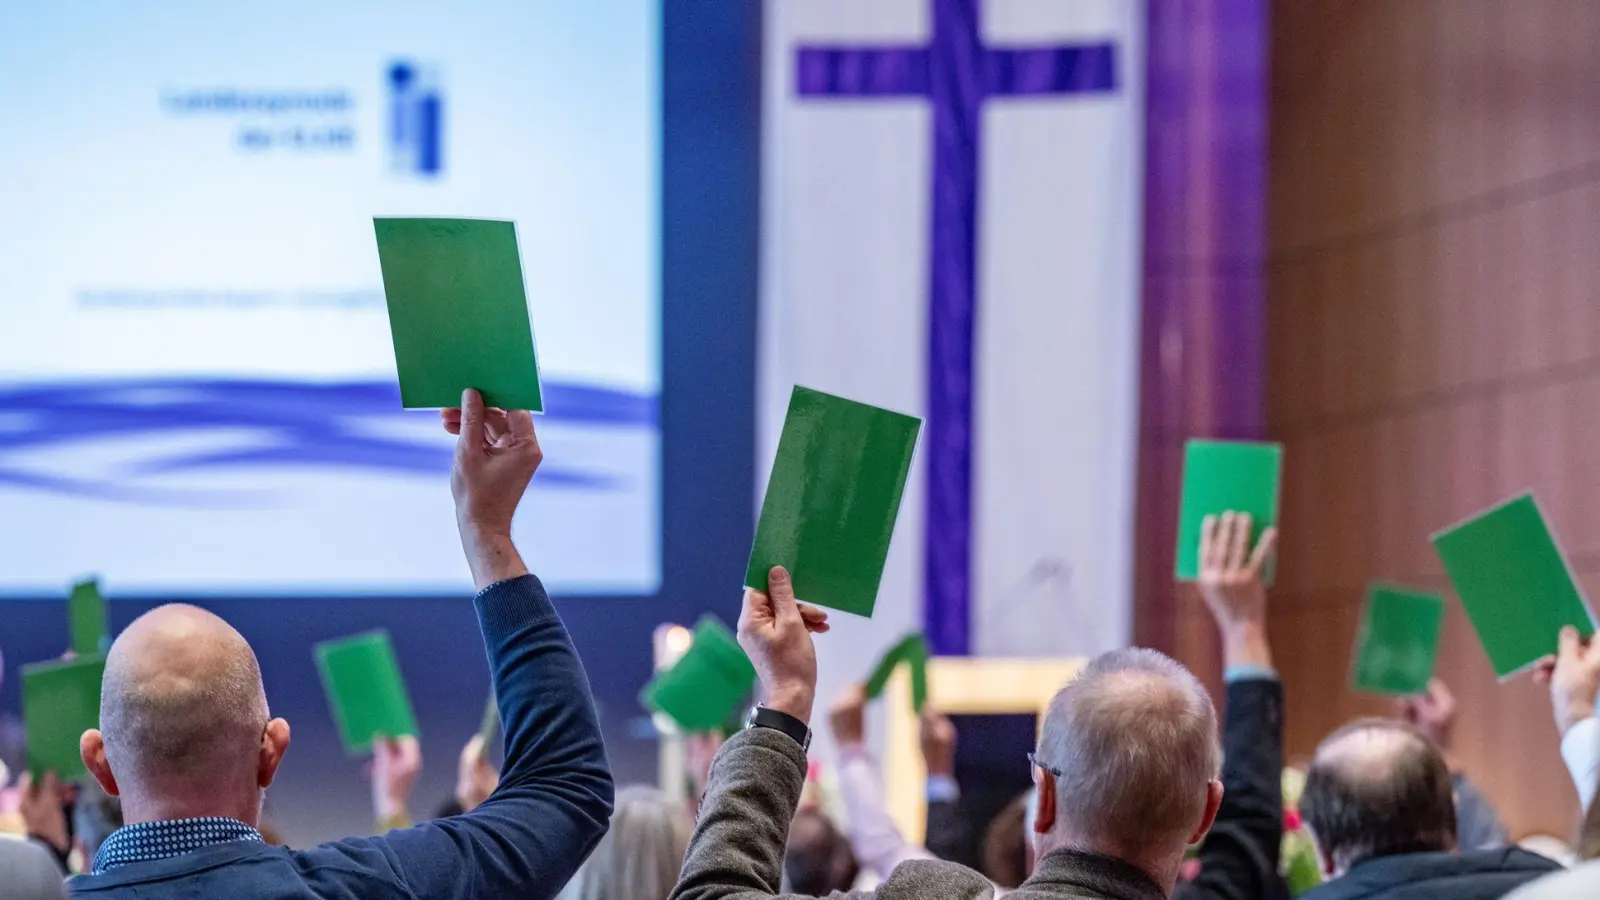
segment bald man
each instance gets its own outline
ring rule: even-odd
[[[83,761],[106,793],[120,797],[126,825],[107,837],[93,859],[92,873],[71,881],[73,896],[103,898],[213,897],[234,900],[304,897],[415,898],[550,898],[556,895],[605,832],[614,794],[587,679],[557,613],[510,541],[513,514],[542,457],[529,413],[486,409],[476,391],[467,391],[460,409],[444,411],[445,428],[458,437],[451,480],[461,538],[478,591],[475,604],[485,639],[505,732],[505,767],[497,790],[474,811],[381,836],[349,839],[300,851],[266,845],[257,829],[264,797],[291,742],[288,722],[271,717],[256,658],[245,639],[220,618],[192,606],[170,605],[147,612],[118,636],[106,660],[99,730],[86,731],[80,744]]]
[[[1230,515],[1203,528],[1201,592],[1223,632],[1224,655],[1229,666],[1228,771],[1222,771],[1217,715],[1207,690],[1182,665],[1151,649],[1122,649],[1097,657],[1051,701],[1032,762],[1039,802],[1031,839],[1038,866],[1007,900],[1162,900],[1175,892],[1189,900],[1253,900],[1273,896],[1281,831],[1281,689],[1272,671],[1265,630],[1265,590],[1259,577],[1275,537],[1271,532],[1251,551],[1249,519]],[[811,634],[828,630],[825,614],[797,602],[787,572],[774,568],[766,592],[747,591],[738,634],[763,683],[768,700],[752,714],[748,728],[723,744],[711,771],[695,832],[672,900],[756,900],[777,895],[787,833],[804,783],[817,666]],[[993,900],[998,889],[979,873],[950,861],[912,860],[901,863],[876,891],[828,895],[836,900]],[[1202,876],[1182,888],[1175,887],[1186,847],[1205,838],[1215,821],[1218,832],[1201,847]]]
[[[1560,868],[1557,863],[1516,847],[1459,853],[1452,781],[1448,766],[1432,741],[1409,724],[1383,719],[1365,719],[1347,725],[1330,734],[1319,747],[1309,769],[1300,808],[1329,881],[1302,896],[1308,900],[1494,900],[1512,890]]]

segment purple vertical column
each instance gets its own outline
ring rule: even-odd
[[[1199,610],[1173,583],[1172,568],[1184,441],[1191,436],[1260,437],[1265,425],[1265,249],[1269,26],[1269,0],[1147,0],[1147,98],[1141,364],[1140,450],[1136,529],[1135,642],[1173,653],[1205,677],[1215,678],[1220,665],[1211,629],[1184,627]]]

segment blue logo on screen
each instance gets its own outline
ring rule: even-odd
[[[391,172],[414,177],[431,178],[439,176],[443,169],[443,95],[437,78],[433,72],[411,60],[402,59],[392,62],[387,71],[389,110],[389,156]]]

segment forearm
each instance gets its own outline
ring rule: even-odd
[[[481,592],[491,586],[527,575],[529,571],[508,534],[486,533],[468,523],[464,523],[459,527],[463,546],[474,580],[475,590]]]
[[[1283,812],[1281,795],[1283,704],[1282,686],[1273,677],[1242,677],[1228,685],[1226,721],[1224,732],[1223,800],[1214,827],[1200,848],[1201,870],[1192,890],[1183,892],[1184,896],[1253,898],[1265,895],[1269,881],[1276,879],[1283,832]]]
[[[885,879],[904,859],[929,858],[928,852],[909,844],[886,810],[876,764],[862,747],[839,748],[838,783],[840,794],[848,816],[851,847],[862,867]]]
[[[778,894],[788,829],[797,809],[806,771],[806,754],[792,739],[771,729],[755,728],[738,733],[724,744],[711,768],[707,788],[680,877],[668,900],[751,900]]]
[[[1594,799],[1600,778],[1600,718],[1591,715],[1577,722],[1567,729],[1561,740],[1561,753],[1579,796],[1582,808],[1587,810]]]
[[[1228,669],[1244,669],[1273,670],[1273,662],[1264,619],[1251,619],[1243,621],[1223,624],[1221,630],[1224,666]]]

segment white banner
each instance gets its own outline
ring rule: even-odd
[[[1082,656],[1125,645],[1130,639],[1138,350],[1143,126],[1143,4],[1125,0],[987,0],[769,0],[766,6],[758,493],[765,483],[791,387],[796,383],[921,416],[929,410],[930,329],[961,295],[960,235],[975,245],[971,281],[970,653],[981,656]],[[820,642],[823,705],[845,682],[861,678],[895,637],[922,624],[930,435],[926,428],[902,507],[875,615],[869,622],[837,614],[835,630]],[[973,213],[964,224],[945,200],[974,180]],[[976,66],[952,75],[950,54],[935,46],[976,49]],[[965,108],[971,147],[948,139]]]

